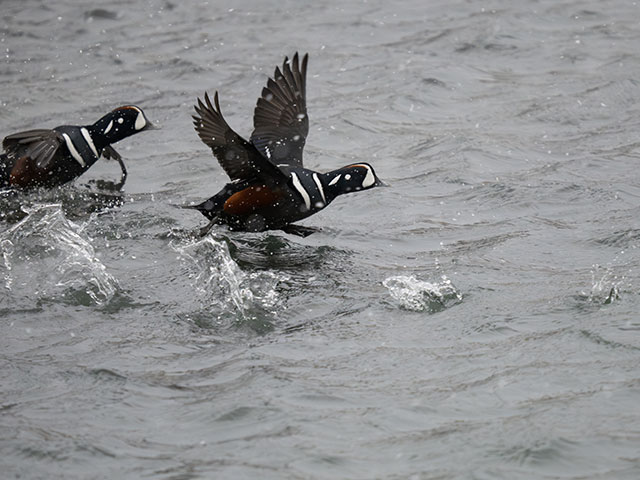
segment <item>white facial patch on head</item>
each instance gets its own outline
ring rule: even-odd
[[[143,114],[140,110],[137,116],[134,127],[135,127],[135,130],[139,130],[143,129],[146,125],[146,120]]]
[[[362,188],[367,188],[373,186],[375,182],[375,177],[372,170],[370,166],[363,165],[363,167],[367,169],[367,173],[362,183]]]
[[[120,124],[122,124],[124,121],[125,120],[121,117],[117,119],[117,122]]]

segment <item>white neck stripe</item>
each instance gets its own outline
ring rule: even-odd
[[[311,206],[310,197],[307,191],[305,190],[298,177],[297,174],[292,172],[291,175],[292,181],[294,186],[303,198],[306,208],[310,209]]]
[[[80,130],[85,140],[96,157],[98,159],[99,155],[96,148],[91,136],[90,135],[86,128],[82,127]]]
[[[63,133],[62,135],[64,139],[68,149],[72,156],[81,166],[86,167],[86,164],[84,160],[75,147],[75,146],[68,135],[69,134]]]
[[[103,133],[106,135],[111,129],[113,125],[113,120],[111,120],[107,126]]]
[[[324,203],[326,204],[326,198],[324,193],[322,184],[317,174],[318,173],[313,173],[312,178],[313,176],[314,181],[316,184],[320,193]]]
[[[328,185],[331,186],[337,183],[341,176],[341,174],[339,174],[333,178],[329,183]]]

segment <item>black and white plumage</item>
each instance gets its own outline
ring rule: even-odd
[[[308,54],[300,61],[297,52],[290,61],[286,57],[281,69],[276,67],[274,76],[268,80],[254,111],[254,130],[248,142],[232,130],[222,116],[217,91],[212,102],[207,94],[195,107],[194,126],[201,140],[208,145],[231,180],[220,192],[204,202],[190,207],[198,210],[211,221],[207,229],[216,224],[227,224],[232,230],[255,231],[278,229],[304,236],[314,230],[292,224],[322,210],[339,195],[385,185],[377,177],[371,165],[360,162],[324,174],[303,168],[303,150],[309,129],[309,123],[306,106],[306,77]]]
[[[127,172],[121,157],[111,145],[138,132],[154,128],[140,108],[132,105],[117,107],[92,125],[80,126],[63,125],[50,129],[38,129],[16,133],[5,137],[2,143],[5,153],[0,156],[0,187],[30,188],[35,187],[54,187],[73,180],[85,172],[101,157],[118,161],[122,170],[121,186],[125,181]]]

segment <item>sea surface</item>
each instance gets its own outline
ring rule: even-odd
[[[162,129],[131,136],[116,146],[130,169],[123,192],[105,191],[97,180],[118,180],[118,164],[102,160],[73,184],[55,190],[0,195],[0,474],[1,479],[415,479],[639,479],[640,469],[640,1],[464,1],[458,0],[344,1],[4,0],[0,2],[0,136],[31,128],[91,123],[118,105],[135,103]],[[217,227],[205,238],[196,234],[207,221],[196,211],[178,208],[214,195],[228,178],[193,130],[191,116],[196,97],[218,90],[226,121],[243,136],[251,134],[254,103],[276,65],[295,52],[309,52],[308,105],[311,127],[305,151],[306,166],[323,172],[364,160],[391,186],[345,196],[301,224],[321,229],[305,239],[279,232],[241,233]]]

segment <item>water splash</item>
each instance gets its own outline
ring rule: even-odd
[[[82,304],[87,303],[86,296],[95,303],[102,304],[114,295],[118,286],[117,280],[109,273],[97,257],[89,238],[83,232],[84,226],[76,224],[65,217],[60,204],[37,204],[26,209],[27,215],[24,219],[6,231],[0,233],[0,252],[2,256],[0,267],[5,290],[13,293],[12,298],[21,295],[31,300],[36,299],[67,297],[71,295],[75,301]]]
[[[3,276],[5,288],[10,291],[13,284],[13,279],[11,275],[12,265],[11,261],[11,257],[14,252],[14,246],[11,240],[5,237],[0,243],[0,250],[2,253],[3,262],[2,269]]]
[[[413,276],[393,276],[385,279],[382,283],[388,289],[391,296],[399,303],[401,308],[414,311],[426,311],[431,313],[439,311],[457,303],[462,300],[462,295],[447,277],[442,276],[440,282],[435,283],[419,280]]]
[[[265,314],[273,316],[281,309],[281,300],[276,288],[278,284],[289,279],[285,274],[262,271],[245,273],[231,257],[227,244],[209,235],[199,240],[181,245],[172,245],[191,271],[188,274],[198,298],[199,308],[204,307],[209,313],[212,309],[216,314],[217,323],[221,325],[229,314],[236,319],[252,322],[256,320],[264,319]]]
[[[625,282],[625,275],[620,276],[615,273],[612,265],[604,266],[594,264],[591,270],[591,290],[588,292],[581,291],[581,295],[586,298],[590,303],[610,304],[620,299],[620,292],[622,287]]]

